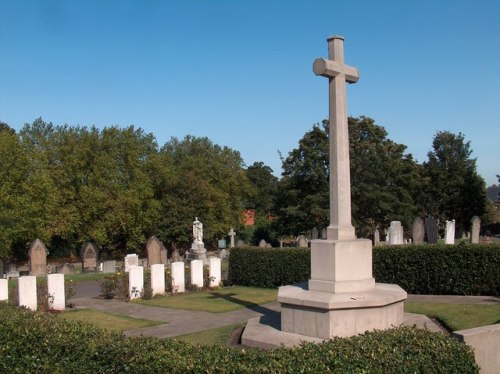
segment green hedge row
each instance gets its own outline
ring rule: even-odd
[[[382,246],[373,248],[373,274],[377,282],[398,284],[409,293],[416,294],[483,295],[500,296],[500,245],[458,244],[460,245],[422,245]],[[310,278],[310,250],[303,248],[268,249],[252,247],[231,249],[229,268],[229,281],[233,284],[272,288],[287,284],[301,283]]]
[[[76,321],[67,321],[47,313],[27,311],[0,302],[0,372],[19,373],[253,373],[322,373],[327,372],[352,373],[478,373],[472,352],[468,346],[454,339],[427,331],[409,327],[368,333],[348,339],[337,338],[319,345],[308,343],[293,349],[282,348],[269,352],[253,349],[247,350],[234,348],[195,346],[175,340],[146,337],[129,338]]]

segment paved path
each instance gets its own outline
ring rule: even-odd
[[[98,282],[83,282],[77,284],[75,297],[71,300],[76,308],[89,308],[111,313],[126,315],[137,318],[159,321],[166,323],[156,326],[126,331],[125,335],[130,336],[146,335],[164,338],[215,328],[237,323],[246,323],[250,318],[262,316],[273,319],[279,318],[280,305],[276,302],[224,313],[214,313],[191,311],[178,309],[147,306],[134,303],[129,303],[113,299],[109,300],[98,297],[99,293]],[[454,304],[481,304],[500,305],[500,298],[488,296],[445,296],[423,295],[408,295],[408,302],[434,302]],[[410,326],[421,321],[422,326],[438,331],[437,327],[431,323],[429,319],[420,319],[419,315],[413,315],[406,312],[405,318]]]

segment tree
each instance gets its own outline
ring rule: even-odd
[[[353,224],[358,230],[358,234],[365,235],[376,227],[386,226],[390,220],[401,220],[408,225],[418,210],[413,197],[419,189],[419,167],[414,161],[411,155],[404,153],[406,147],[387,139],[387,133],[383,127],[376,125],[372,119],[365,117],[356,118],[348,117],[349,127],[351,175],[351,187]],[[290,152],[288,157],[283,160],[283,177],[279,184],[277,197],[278,213],[277,229],[282,233],[303,234],[308,232],[314,227],[323,228],[329,225],[329,122],[324,120],[321,126],[317,124],[299,141],[299,147]]]
[[[246,174],[250,184],[254,187],[254,191],[246,204],[247,208],[251,208],[255,209],[258,215],[268,215],[274,209],[274,201],[277,190],[278,178],[273,175],[273,170],[262,162],[253,162],[255,163],[246,169]]]
[[[475,215],[482,216],[486,211],[486,190],[484,181],[476,172],[476,159],[470,157],[472,152],[469,141],[465,141],[463,133],[455,134],[448,131],[442,131],[435,135],[432,146],[433,150],[428,153],[428,161],[423,165],[427,183],[425,191],[427,198],[424,202],[427,213],[436,217],[441,221],[456,219],[457,235],[469,228],[471,218]]]

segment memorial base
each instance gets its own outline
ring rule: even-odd
[[[187,252],[186,256],[186,260],[190,262],[190,261],[195,260],[202,260],[204,264],[204,265],[208,264],[207,251],[203,243],[199,244],[193,243],[191,249]]]
[[[281,305],[281,331],[288,332],[323,339],[329,339],[333,337],[348,337],[360,334],[375,329],[386,329],[399,326],[404,322],[404,301],[407,297],[407,293],[397,285],[377,283],[372,289],[361,292],[331,293],[315,291],[310,291],[305,283],[300,285],[279,287],[278,300]]]

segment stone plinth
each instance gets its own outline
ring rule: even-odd
[[[207,255],[207,251],[205,247],[204,248],[204,243],[192,243],[192,244],[191,248],[187,254],[186,258],[188,261],[197,260],[202,260],[204,264],[208,263]]]
[[[331,293],[308,290],[306,284],[294,286],[284,286],[279,288],[278,299],[281,305],[281,330],[287,332],[324,339],[329,339],[333,337],[348,337],[376,329],[384,329],[401,325],[404,320],[404,301],[407,296],[406,292],[396,285],[378,283],[370,290],[359,292]]]

